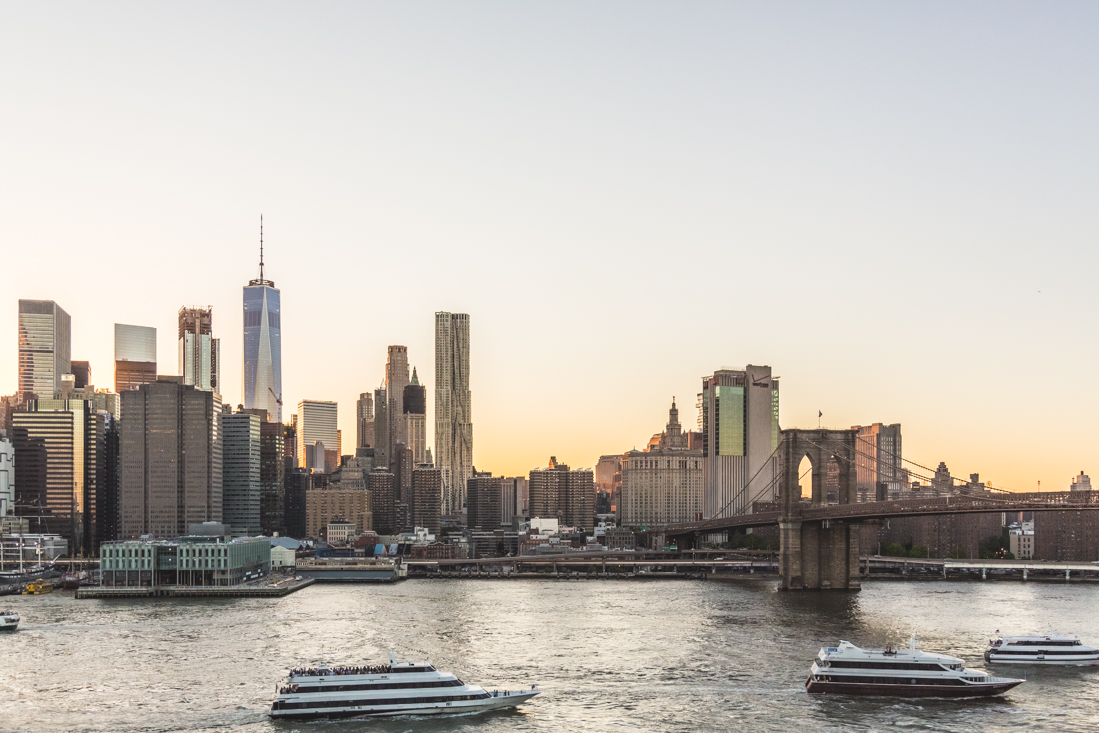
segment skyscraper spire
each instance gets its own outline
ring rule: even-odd
[[[263,216],[261,212],[260,221],[260,262],[259,264],[260,268],[260,272],[259,276],[261,281],[264,279],[264,275],[263,270],[264,266],[263,255]]]

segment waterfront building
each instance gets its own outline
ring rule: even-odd
[[[92,553],[99,536],[97,529],[98,501],[105,468],[105,430],[107,415],[91,410],[88,401],[77,399],[31,399],[26,404],[26,411],[13,414],[13,442],[15,457],[16,514],[30,518],[32,528],[44,533],[62,535],[74,552]]]
[[[358,537],[358,527],[356,523],[347,521],[341,517],[337,517],[327,524],[325,532],[325,538],[329,545],[339,544],[344,545]]]
[[[414,527],[422,527],[434,534],[439,534],[441,530],[442,478],[441,470],[431,465],[423,464],[415,468],[412,473],[412,500],[410,504],[412,512],[412,523]]]
[[[711,376],[703,378],[703,390],[698,397],[701,410],[703,465],[703,509],[704,519],[750,513],[755,502],[773,501],[777,496],[779,425],[779,382],[772,375],[770,366],[749,365],[743,369],[720,369]]]
[[[326,528],[333,520],[339,518],[354,523],[357,533],[373,530],[373,518],[371,502],[371,492],[364,489],[342,488],[330,485],[324,488],[311,488],[306,493],[306,512],[307,536],[313,538],[320,537],[322,529]]]
[[[366,477],[374,514],[374,529],[380,534],[392,534],[402,528],[398,526],[395,511],[397,502],[396,489],[396,476],[384,466],[376,466]]]
[[[157,381],[123,393],[121,397],[123,418],[120,429],[121,468],[119,493],[120,535],[125,538],[149,535],[159,538],[181,537],[191,523],[222,520],[222,444],[217,416],[221,411],[220,397],[216,393],[181,384],[178,377],[159,376]]]
[[[435,347],[435,464],[441,470],[443,499],[442,513],[449,515],[460,513],[465,506],[466,483],[472,475],[473,459],[473,432],[469,375],[470,355],[470,327],[468,314],[436,312]]]
[[[14,466],[15,450],[10,440],[0,437],[0,521],[14,511],[15,497],[15,470]]]
[[[566,464],[558,464],[555,457],[551,456],[547,467],[532,469],[529,475],[529,517],[554,519],[562,525],[590,529],[594,524],[594,507],[595,489],[592,469],[571,470]]]
[[[0,568],[7,570],[17,569],[21,561],[26,566],[32,566],[53,561],[69,554],[69,546],[67,540],[56,534],[30,533],[27,520],[10,517],[0,521]]]
[[[19,299],[18,304],[18,392],[21,401],[35,398],[44,399],[54,399],[62,388],[62,375],[71,374],[71,319],[68,313],[51,300],[29,300]]]
[[[244,406],[249,409],[258,408],[266,410],[270,422],[282,422],[281,347],[281,317],[280,294],[273,281],[264,278],[262,215],[261,215],[259,277],[250,281],[243,291],[243,390]],[[335,445],[334,439],[329,445]]]
[[[356,406],[356,448],[373,447],[375,438],[373,397],[371,393],[360,393]]]
[[[262,534],[269,536],[276,535],[285,535],[287,531],[285,516],[286,506],[286,489],[285,482],[287,470],[285,452],[287,426],[280,423],[263,420],[260,424],[260,526]]]
[[[392,344],[388,349],[388,357],[385,372],[385,385],[388,402],[387,407],[388,425],[388,457],[391,465],[398,458],[395,448],[398,442],[408,446],[407,427],[403,403],[404,389],[409,383],[409,371],[406,346]]]
[[[875,423],[868,425],[851,427],[856,431],[856,473],[857,489],[859,501],[873,501],[885,498],[891,488],[908,484],[908,475],[903,466],[901,424],[889,424]]]
[[[336,462],[328,463],[323,452],[315,456],[312,464],[307,462],[306,447],[311,446],[315,447],[318,442],[323,444],[322,451],[334,450],[338,442],[337,429],[337,403],[333,401],[302,400],[298,402],[297,415],[297,450],[299,466],[305,468],[319,468],[324,465],[324,472],[330,473],[336,469]]]
[[[192,385],[201,390],[221,393],[220,368],[221,363],[220,348],[220,340],[212,336],[212,307],[183,306],[178,313],[178,340],[177,344],[178,372],[184,385]]]
[[[219,429],[222,441],[222,483],[223,521],[238,531],[253,536],[262,534],[261,513],[262,493],[261,470],[261,423],[260,417],[252,412],[241,411],[236,413],[224,412],[217,416],[220,422]]]
[[[156,331],[155,327],[149,327],[115,323],[114,329],[115,393],[121,393],[155,381],[157,376]]]
[[[1080,474],[1074,478],[1070,486],[1070,491],[1091,491],[1090,477],[1081,470]]]
[[[1016,560],[1029,560],[1034,558],[1035,541],[1034,522],[1030,521],[1011,526],[1009,530],[1009,551]]]
[[[1034,559],[1041,561],[1084,562],[1099,562],[1099,512],[1092,510],[1033,512],[1034,548]]]
[[[154,540],[124,540],[106,543],[100,549],[101,585],[109,587],[207,586],[234,586],[269,575],[271,562],[271,544],[265,538],[241,538],[227,542],[203,536],[183,536],[174,541]]]
[[[402,408],[405,422],[404,433],[407,439],[405,445],[411,450],[413,465],[419,465],[426,462],[426,388],[420,384],[414,367],[411,382],[403,388]]]
[[[493,530],[501,525],[503,513],[502,504],[502,479],[498,477],[494,478],[490,472],[477,472],[467,481],[467,525],[470,530]]]

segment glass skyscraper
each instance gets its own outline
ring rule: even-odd
[[[262,221],[261,216],[261,250],[259,278],[251,280],[243,290],[243,396],[245,409],[265,409],[268,415],[268,420],[282,423],[280,292],[273,282],[264,278],[263,270]]]
[[[18,301],[18,390],[23,399],[29,399],[28,395],[33,395],[40,399],[53,399],[61,388],[62,376],[69,373],[71,368],[70,340],[71,320],[69,315],[52,300],[22,300]]]

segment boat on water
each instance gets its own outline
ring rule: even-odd
[[[390,654],[390,664],[377,666],[321,667],[291,670],[278,686],[278,694],[272,705],[270,716],[277,718],[340,718],[368,716],[427,715],[462,715],[515,706],[541,693],[536,687],[511,691],[488,691],[477,685],[468,685],[451,673],[441,672],[426,662],[409,661],[399,662]]]
[[[0,611],[0,631],[14,631],[17,627],[20,620],[19,614],[13,611]]]
[[[964,668],[964,660],[951,656],[920,651],[914,633],[906,649],[863,649],[843,640],[837,647],[822,647],[805,683],[808,692],[871,696],[920,697],[979,697],[1000,695],[1022,683],[1022,679],[992,676],[981,670]]]
[[[1040,635],[1024,635],[1022,636],[1000,636],[991,640],[984,654],[985,660],[990,663],[1064,665],[1099,665],[1099,649],[1083,644],[1077,636]]]
[[[54,588],[52,582],[40,579],[27,584],[24,589],[22,595],[39,595],[53,592]]]

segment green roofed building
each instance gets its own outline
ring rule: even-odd
[[[186,536],[173,541],[131,540],[103,543],[100,549],[101,585],[112,587],[192,586],[207,587],[238,585],[267,576],[271,565],[271,542],[266,538],[246,538],[225,542],[208,537]]]

